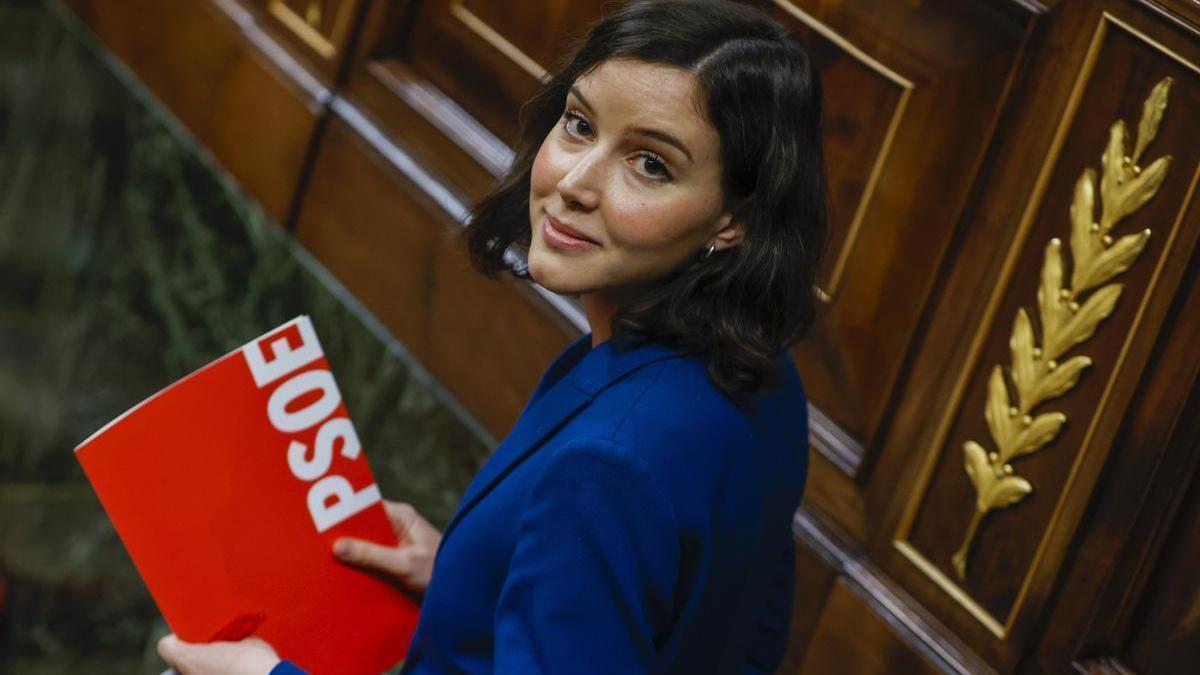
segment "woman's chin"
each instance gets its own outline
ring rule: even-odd
[[[556,294],[567,296],[576,296],[586,291],[579,283],[577,279],[570,278],[570,275],[565,275],[562,270],[556,269],[554,265],[546,265],[534,256],[530,256],[527,269],[531,280],[547,290]]]
[[[531,267],[530,272],[531,279],[546,290],[559,295],[568,296],[579,296],[584,290],[573,284],[560,282],[551,277],[545,280],[534,273]]]

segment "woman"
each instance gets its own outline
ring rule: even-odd
[[[393,549],[355,540],[338,540],[334,552],[346,562],[390,574],[424,600],[404,673],[772,673],[782,657],[790,616],[793,553],[790,520],[802,494],[806,466],[807,428],[805,396],[785,349],[805,332],[814,317],[813,276],[825,231],[824,187],[819,134],[820,84],[806,55],[784,28],[756,10],[732,3],[663,1],[629,4],[596,24],[567,64],[528,105],[521,153],[499,187],[477,205],[467,237],[474,265],[489,275],[507,268],[504,253],[513,243],[527,250],[527,276],[551,291],[580,297],[591,329],[552,363],[515,426],[472,483],[443,535],[405,504],[386,504],[401,543]],[[159,646],[163,657],[184,672],[297,673],[261,640],[190,646],[169,635]]]

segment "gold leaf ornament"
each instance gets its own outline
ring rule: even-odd
[[[1127,156],[1127,128],[1121,119],[1110,125],[1107,143],[1100,158],[1101,176],[1092,167],[1084,170],[1074,185],[1070,214],[1071,288],[1064,287],[1063,242],[1053,237],[1045,248],[1037,295],[1038,326],[1023,307],[1017,310],[1009,342],[1010,366],[994,365],[989,378],[984,415],[995,451],[989,452],[983,444],[969,439],[963,444],[965,470],[976,492],[975,507],[960,548],[950,558],[959,579],[966,579],[969,552],[979,526],[988,513],[1017,504],[1033,492],[1033,485],[1016,473],[1010,461],[1040,451],[1053,441],[1067,423],[1067,415],[1056,411],[1033,414],[1036,406],[1070,392],[1093,362],[1088,355],[1075,355],[1060,363],[1059,358],[1090,339],[1115,308],[1124,285],[1110,282],[1133,266],[1151,238],[1149,228],[1114,239],[1109,233],[1118,223],[1141,208],[1156,195],[1171,165],[1171,156],[1160,157],[1143,168],[1138,162],[1156,135],[1167,106],[1172,79],[1166,77],[1155,86],[1144,103],[1134,153]]]
[[[1156,85],[1144,103],[1142,115],[1139,127],[1137,145],[1131,161],[1136,165],[1145,149],[1156,134],[1167,105],[1169,91],[1173,82],[1172,78],[1168,77],[1156,84]]]

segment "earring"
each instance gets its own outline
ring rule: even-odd
[[[711,242],[709,246],[704,254],[701,259],[706,259],[712,255],[715,250],[715,242]]]

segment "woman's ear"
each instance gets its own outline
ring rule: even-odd
[[[743,220],[739,219],[735,220],[730,212],[726,212],[720,219],[720,226],[714,237],[718,250],[739,245],[744,237],[745,231],[745,225]]]

